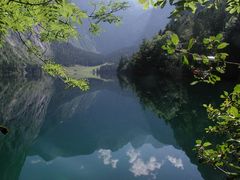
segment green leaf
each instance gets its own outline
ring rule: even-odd
[[[220,67],[216,67],[216,69],[218,72],[223,74],[225,72],[224,68]]]
[[[228,109],[228,113],[234,116],[235,117],[239,116],[238,115],[238,109],[235,107],[233,106]]]
[[[226,48],[229,44],[224,42],[220,44],[217,46],[217,49],[222,49]]]
[[[176,49],[170,48],[168,50],[167,48],[167,53],[170,55],[174,54],[175,50]]]
[[[237,10],[236,8],[232,8],[229,12],[230,14],[234,14]]]
[[[225,164],[222,162],[218,162],[214,164],[217,166],[223,166]]]
[[[163,50],[167,50],[169,47],[166,45],[162,45],[162,47],[161,47]]]
[[[230,94],[226,91],[224,91],[224,95],[227,96]]]
[[[203,55],[202,57],[201,57],[204,64],[209,64],[209,58]]]
[[[90,25],[89,30],[92,34],[97,35],[101,30],[99,25],[94,23],[90,23]]]
[[[196,144],[202,144],[202,140],[196,140]]]
[[[189,62],[187,57],[185,56],[187,55],[183,55],[183,64],[185,65],[189,65]]]
[[[205,147],[206,147],[213,145],[209,142],[206,142],[202,145]]]
[[[155,7],[160,6],[162,8],[166,5],[167,1],[165,0],[158,0],[156,3],[152,3]]]
[[[219,33],[216,37],[217,40],[221,41],[223,38],[223,34]]]
[[[219,54],[221,59],[224,60],[230,55],[226,53],[217,53]]]
[[[204,44],[206,45],[210,43],[210,40],[208,38],[204,38],[203,41]]]
[[[187,4],[188,6],[192,11],[192,13],[195,13],[197,8],[195,3],[194,2],[190,2]]]
[[[189,40],[188,49],[187,47],[188,50],[192,49],[193,46],[195,42],[195,40],[196,39],[192,38]]]
[[[171,40],[174,45],[177,46],[179,43],[179,38],[177,34],[172,34],[171,36]]]
[[[240,84],[237,84],[234,88],[234,93],[240,93]]]

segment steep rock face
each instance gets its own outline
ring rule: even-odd
[[[22,64],[40,64],[41,62],[34,54],[30,53],[29,54],[29,49],[25,46],[19,37],[15,34],[11,34],[11,35],[7,37],[3,47],[0,52],[0,62],[3,61],[14,61],[15,63]],[[50,48],[50,44],[40,42],[38,38],[36,37],[31,37],[31,41],[42,51],[46,53],[43,54],[44,57],[49,56],[47,57],[52,56],[52,52]],[[25,39],[23,36],[22,38],[25,40]],[[9,52],[11,53],[6,53]]]
[[[42,125],[45,115],[48,104],[51,98],[52,91],[52,81],[50,78],[42,77],[44,78],[33,81],[28,81],[25,79],[7,80],[1,79],[0,84],[0,124],[5,126],[9,129],[9,133],[5,136],[0,133],[0,142],[1,140],[0,149],[0,159],[1,163],[0,170],[1,171],[0,178],[6,180],[18,179],[19,174],[21,170],[20,166],[24,163],[27,149],[33,142],[38,135]]]
[[[0,76],[9,76],[14,74],[19,76],[19,75],[23,76],[26,72],[26,67],[28,67],[27,69],[31,68],[35,68],[41,64],[42,62],[36,56],[35,54],[29,53],[29,49],[26,48],[17,35],[12,33],[11,35],[7,37],[4,43],[2,48],[0,50]],[[49,44],[43,43],[42,43],[35,37],[31,37],[31,39],[35,44],[35,45],[39,47],[42,52],[45,52],[42,57],[51,57],[52,53]]]

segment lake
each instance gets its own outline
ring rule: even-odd
[[[10,132],[6,135],[0,135],[0,180],[12,180],[16,179],[25,180],[77,180],[81,179],[88,180],[105,180],[109,179],[120,180],[145,180],[156,179],[177,180],[223,179],[222,175],[205,165],[200,164],[193,149],[195,140],[204,136],[204,129],[209,123],[206,112],[202,106],[203,102],[217,104],[216,99],[227,86],[230,90],[231,86],[223,82],[216,86],[200,85],[194,87],[189,84],[166,79],[162,80],[150,78],[146,81],[142,80],[143,86],[130,85],[119,82],[116,77],[109,81],[90,80],[91,89],[85,93],[77,89],[66,89],[62,83],[43,76],[42,78],[28,79],[15,78],[11,79],[1,79],[0,88],[0,115],[1,124],[7,127]]]

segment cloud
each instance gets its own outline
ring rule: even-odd
[[[100,149],[98,152],[99,152],[99,158],[102,159],[104,164],[106,165],[110,165],[113,167],[111,168],[116,168],[117,166],[117,164],[119,160],[117,159],[112,159],[111,151],[109,150]]]
[[[179,159],[172,156],[169,156],[168,154],[167,158],[172,165],[179,169],[182,169],[183,171],[184,167],[182,161],[179,157]]]

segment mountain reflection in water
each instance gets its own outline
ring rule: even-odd
[[[61,82],[53,83],[51,79],[46,78],[30,81],[2,81],[0,92],[1,104],[1,124],[9,128],[9,133],[5,136],[1,134],[0,159],[0,180],[17,179],[25,180],[32,179],[36,180],[69,179],[99,180],[112,179],[195,179],[222,179],[221,175],[217,172],[208,170],[208,167],[199,164],[192,149],[196,138],[202,137],[203,130],[208,124],[207,116],[200,104],[208,103],[221,93],[221,86],[215,88],[214,97],[204,94],[202,88],[206,91],[207,87],[194,88],[182,83],[178,83],[164,80],[145,88],[138,86],[132,89],[127,85],[122,89],[117,80],[111,82],[91,81],[91,91],[82,92],[77,89],[70,89],[66,90]]]

